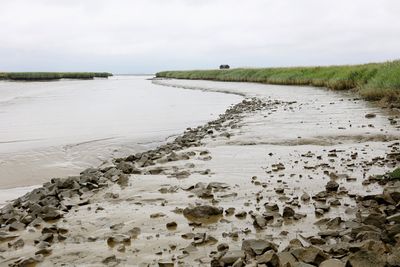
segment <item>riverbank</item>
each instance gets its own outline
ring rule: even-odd
[[[158,72],[155,77],[162,78],[189,79],[195,79],[219,81],[252,82],[285,85],[305,85],[319,87],[325,87],[334,90],[354,90],[367,100],[376,101],[380,101],[399,107],[400,103],[400,60],[382,63],[373,63],[361,65],[327,66],[309,67],[275,68],[251,68],[219,70],[168,71]]]
[[[196,127],[187,129],[182,135],[168,139],[167,143],[151,150],[116,159],[107,166],[85,170],[78,176],[54,180],[15,201],[1,212],[1,264],[22,265],[30,262],[45,266],[68,264],[72,265],[203,266],[237,266],[263,264],[273,266],[303,264],[335,266],[398,266],[399,204],[399,183],[377,175],[388,173],[398,166],[400,145],[397,115],[392,117],[353,97],[313,88],[302,88],[303,95],[290,95],[292,88],[244,84],[244,88],[250,87],[250,92],[242,91],[248,98],[231,107],[217,119]],[[168,86],[185,87],[184,81],[168,81]],[[269,95],[280,88],[281,95]],[[205,87],[197,84],[191,88]]]
[[[49,80],[70,79],[84,79],[103,78],[107,78],[114,75],[112,73],[104,72],[0,72],[0,80],[5,80],[28,81],[38,81]]]

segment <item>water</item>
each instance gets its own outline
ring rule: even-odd
[[[66,80],[51,82],[0,82],[0,188],[35,185],[46,181],[52,177],[78,174],[84,167],[97,166],[104,161],[116,156],[124,155],[153,147],[172,135],[180,134],[185,128],[199,125],[216,117],[231,104],[240,101],[241,97],[233,95],[187,90],[156,85],[149,80],[150,76],[118,76],[108,79],[86,80]]]

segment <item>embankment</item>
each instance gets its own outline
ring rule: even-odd
[[[380,101],[396,106],[400,106],[400,60],[381,63],[374,63],[359,65],[327,66],[307,67],[271,68],[241,68],[225,70],[202,70],[180,71],[165,71],[157,73],[155,77],[164,78],[189,79],[197,79],[221,81],[248,82],[252,82],[285,85],[304,85],[320,87],[325,87],[335,90],[354,90],[367,100],[374,101]]]
[[[96,77],[106,78],[113,75],[111,73],[103,72],[0,72],[0,80],[25,80],[29,81],[42,80],[56,80],[65,78],[66,79],[92,79]]]

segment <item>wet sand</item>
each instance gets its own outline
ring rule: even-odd
[[[17,236],[0,244],[0,263],[5,265],[31,258],[42,266],[82,265],[87,266],[211,266],[232,266],[226,256],[233,252],[235,262],[257,265],[264,251],[255,258],[243,247],[244,241],[256,239],[275,243],[279,252],[298,239],[301,244],[297,249],[321,242],[335,246],[344,241],[345,235],[318,237],[328,220],[340,217],[342,231],[352,231],[364,203],[360,200],[364,195],[374,196],[383,192],[385,186],[369,181],[369,177],[388,172],[397,167],[400,134],[396,114],[356,99],[352,95],[335,93],[315,88],[301,88],[302,95],[294,94],[295,87],[192,81],[160,80],[158,84],[195,89],[238,92],[250,100],[235,106],[218,120],[198,128],[188,129],[181,139],[170,138],[165,145],[150,152],[115,160],[109,167],[103,166],[99,175],[106,177],[108,172],[119,172],[97,190],[83,184],[84,192],[79,197],[65,198],[60,203],[75,203],[57,220],[11,232]],[[195,205],[223,208],[223,214],[206,218],[186,216]],[[308,262],[313,266],[328,258],[328,251],[319,246],[322,260],[314,258]],[[52,225],[54,239],[43,244],[43,237]],[[344,264],[354,255],[347,253],[334,257]],[[388,256],[394,253],[392,241],[386,241]],[[80,180],[98,170],[82,173]],[[20,238],[25,241],[22,247],[14,244]],[[334,181],[333,190],[326,187],[329,181]],[[246,251],[246,257],[237,256],[240,251]],[[296,261],[308,261],[299,256]],[[36,253],[44,248],[49,251]],[[345,242],[357,242],[349,239]],[[376,116],[365,116],[372,113]]]

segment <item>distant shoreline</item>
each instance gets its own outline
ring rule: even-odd
[[[44,81],[49,80],[70,79],[84,79],[103,78],[107,78],[114,75],[112,73],[104,72],[0,72],[0,80],[5,80],[28,81]]]
[[[301,85],[321,87],[325,87],[334,90],[353,90],[366,100],[371,101],[381,101],[384,105],[388,105],[392,107],[400,107],[400,60],[381,63],[374,63],[359,65],[326,66],[304,67],[270,68],[245,68],[214,70],[165,71],[156,73],[156,78],[166,78],[221,81],[240,82],[251,82],[284,85]]]

